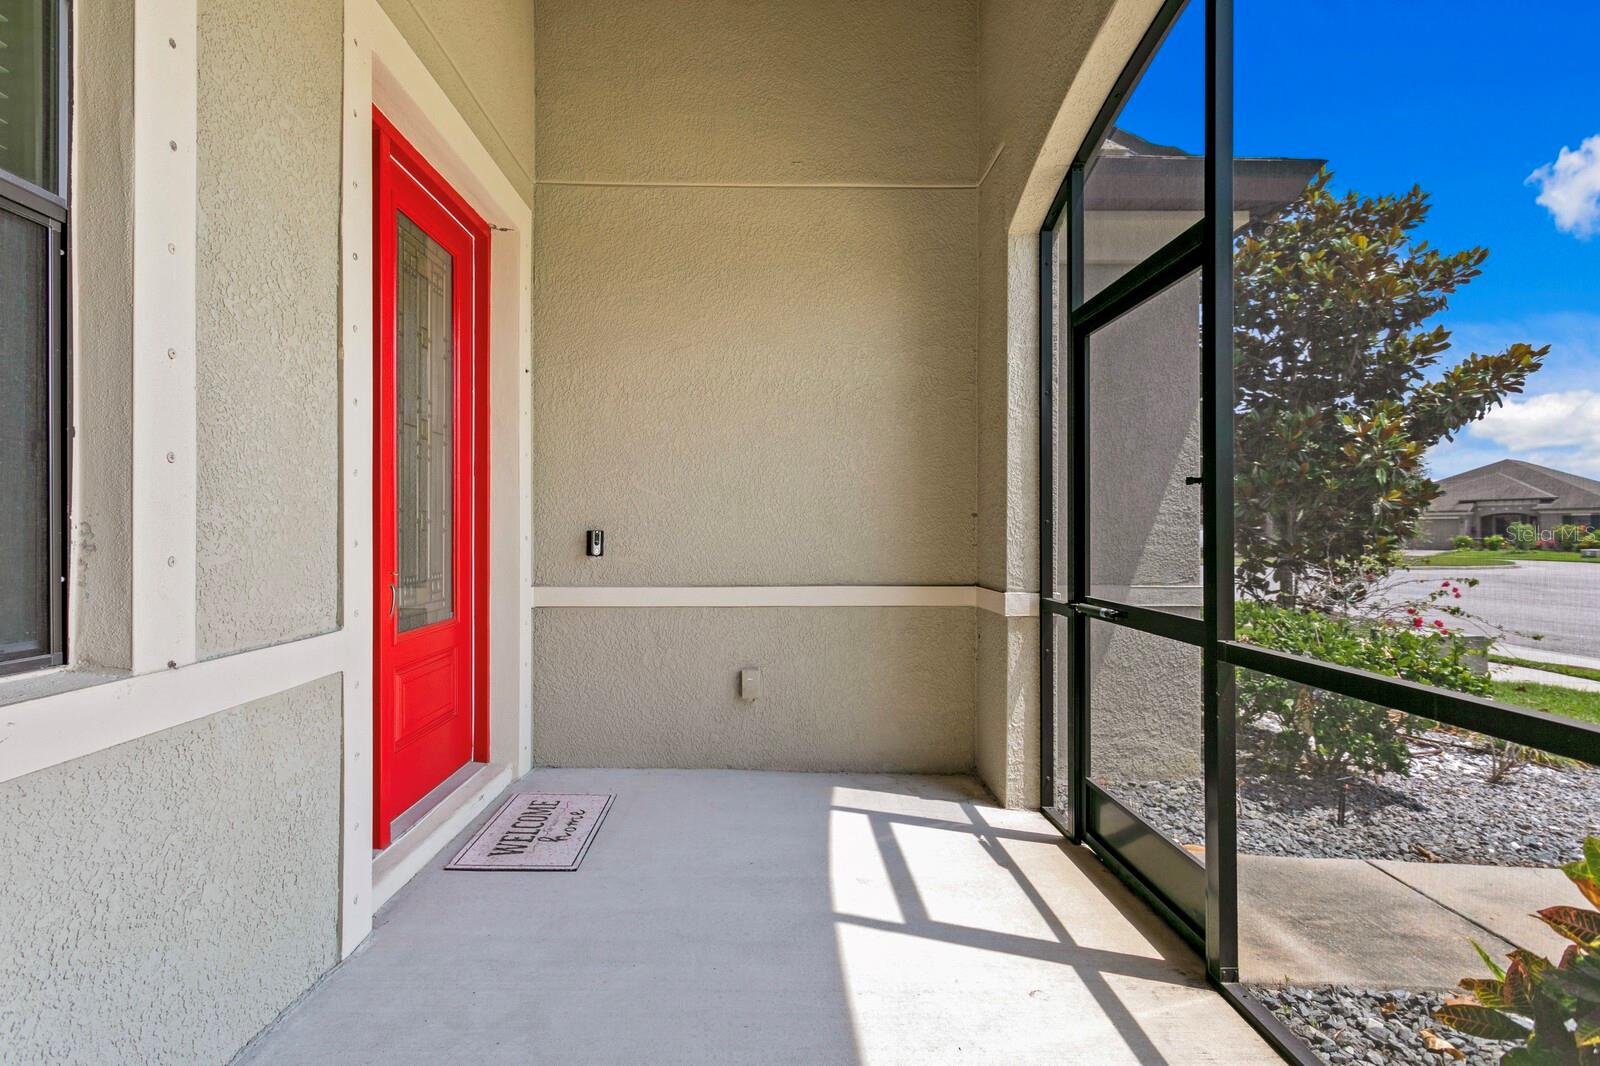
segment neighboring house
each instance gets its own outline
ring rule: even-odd
[[[1593,527],[1600,526],[1600,481],[1520,460],[1505,459],[1439,480],[1442,491],[1422,517],[1413,548],[1448,548],[1452,537],[1504,535],[1510,525],[1523,522],[1544,531],[1565,524]]]

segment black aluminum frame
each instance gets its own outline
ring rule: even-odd
[[[51,191],[0,170],[0,210],[44,227],[48,233],[47,254],[50,260],[47,318],[49,357],[47,392],[50,569],[49,574],[50,627],[45,648],[0,660],[0,677],[63,664],[66,660],[67,617],[66,602],[70,492],[70,385],[66,362],[69,317],[67,313],[69,205],[68,198],[71,97],[71,0],[55,0],[54,82],[55,86],[53,125],[56,140],[53,156],[56,191]]]
[[[1594,761],[1600,756],[1600,727],[1498,702],[1242,643],[1234,639],[1232,258],[1233,156],[1233,0],[1206,0],[1204,218],[1086,302],[1083,298],[1082,206],[1086,173],[1093,156],[1188,0],[1166,0],[1090,127],[1044,220],[1040,235],[1040,572],[1041,800],[1046,816],[1074,843],[1085,844],[1204,956],[1208,977],[1217,990],[1289,1061],[1314,1065],[1321,1060],[1237,982],[1236,667],[1287,679],[1564,756]],[[1203,608],[1200,618],[1088,596],[1087,336],[1197,269],[1201,270]],[[1139,844],[1140,864],[1128,861],[1128,848],[1095,832],[1090,812],[1111,804],[1119,824],[1135,832],[1144,822],[1088,781],[1088,631],[1092,620],[1132,628],[1198,647],[1202,655],[1205,815],[1204,922],[1162,888],[1173,853],[1194,860],[1147,825],[1143,832],[1167,845],[1167,852]],[[1056,731],[1062,725],[1068,734],[1064,807],[1057,807]],[[1069,673],[1065,693],[1057,693],[1056,617],[1063,619]],[[1064,502],[1056,493],[1058,407],[1061,455],[1069,480]],[[1069,531],[1063,581],[1057,584],[1057,524]],[[1064,372],[1059,396],[1055,384],[1058,366]]]

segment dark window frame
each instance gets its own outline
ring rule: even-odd
[[[62,665],[67,661],[67,581],[70,492],[70,386],[68,370],[68,261],[71,87],[71,0],[52,0],[56,9],[54,52],[54,114],[50,116],[56,139],[53,155],[56,193],[0,170],[0,210],[45,228],[51,269],[47,270],[48,394],[47,428],[48,450],[50,567],[47,574],[50,622],[45,647],[0,659],[0,677]]]
[[[1234,638],[1233,525],[1232,219],[1233,197],[1233,0],[1206,0],[1204,218],[1086,302],[1083,298],[1083,193],[1088,165],[1188,0],[1166,0],[1090,126],[1046,215],[1039,234],[1040,421],[1039,425],[1040,751],[1040,784],[1042,812],[1074,843],[1086,844],[1203,956],[1210,981],[1287,1060],[1313,1065],[1321,1061],[1238,984],[1237,856],[1234,668],[1272,675],[1565,756],[1593,761],[1600,750],[1600,726],[1239,642]],[[1202,271],[1202,369],[1203,617],[1197,620],[1088,596],[1087,335],[1198,266]],[[1205,827],[1205,921],[1196,924],[1192,909],[1161,888],[1164,858],[1145,849],[1143,871],[1087,824],[1089,808],[1116,803],[1088,781],[1088,630],[1090,620],[1109,622],[1197,646],[1203,655]],[[1057,465],[1068,473],[1060,522],[1068,536],[1057,585]],[[1064,809],[1057,807],[1057,724],[1068,732]],[[1063,693],[1057,690],[1056,618],[1067,628],[1059,652],[1073,665]],[[1138,815],[1119,806],[1116,813],[1139,824]]]

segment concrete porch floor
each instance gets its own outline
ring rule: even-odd
[[[972,778],[714,771],[538,770],[512,787],[530,790],[615,793],[617,798],[580,871],[528,873],[445,871],[454,843],[384,908],[368,941],[239,1057],[249,1064],[630,1063],[754,1063],[1267,1064],[1281,1061],[1205,982],[1198,959],[1086,852],[1060,846],[1059,835],[1038,813],[1002,810]]]

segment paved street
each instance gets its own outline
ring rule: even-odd
[[[1566,661],[1585,656],[1600,666],[1600,562],[1518,562],[1506,567],[1466,568],[1429,567],[1407,570],[1389,594],[1390,601],[1423,597],[1444,580],[1477,578],[1478,586],[1464,590],[1462,600],[1451,600],[1483,621],[1466,620],[1460,624],[1468,631],[1497,635],[1503,645],[1542,651]],[[1533,634],[1542,634],[1543,639],[1533,640]]]

